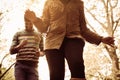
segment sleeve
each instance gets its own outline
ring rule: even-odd
[[[13,37],[12,43],[10,47],[10,54],[16,54],[18,51],[14,48],[19,44],[18,41],[18,31]]]
[[[40,35],[41,40],[40,38],[40,44],[39,45],[40,51],[43,51],[44,49],[44,44],[43,37],[44,36]]]
[[[49,8],[49,0],[47,1],[46,2],[44,6],[43,13],[41,14],[43,14],[41,18],[37,18],[35,22],[34,23],[34,24],[38,30],[38,31],[42,33],[46,33],[48,29],[50,23],[50,19]]]
[[[47,28],[50,24],[50,10],[49,12],[50,4],[49,6],[50,2],[51,1],[47,0],[44,6],[43,12],[42,15],[42,20],[44,24],[44,26],[47,26]]]
[[[84,4],[81,0],[80,5],[80,33],[85,40],[91,43],[99,45],[98,44],[101,42],[102,36],[100,36],[97,34],[93,32],[89,29],[87,28],[85,19],[84,8]]]

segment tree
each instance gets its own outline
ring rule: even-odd
[[[101,29],[98,30],[100,31],[96,31],[93,27],[89,21],[90,20],[87,20],[88,18],[86,19],[87,21],[88,23],[88,24],[93,31],[100,32],[101,34],[101,32],[106,34],[108,36],[116,37],[116,32],[118,28],[120,20],[120,12],[118,11],[120,7],[120,5],[117,4],[120,3],[118,0],[96,0],[98,1],[94,0],[86,0],[89,2],[88,5],[90,4],[93,5],[85,8],[87,13],[93,18],[91,19],[95,19],[93,20],[98,23],[95,24],[99,25],[100,25]],[[116,75],[118,74],[116,74],[119,70],[119,59],[116,51],[117,49],[116,45],[114,44],[110,46],[109,46],[105,44],[103,44],[104,48],[108,53],[112,63],[112,70],[113,80],[116,80]],[[97,25],[93,25],[95,26]]]

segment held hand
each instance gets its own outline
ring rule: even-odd
[[[42,58],[45,54],[44,51],[40,51],[40,55]]]
[[[41,57],[45,55],[43,51],[36,51],[36,56]]]
[[[112,37],[104,37],[106,38],[102,38],[101,42],[102,42],[111,46],[114,44],[114,38]]]
[[[36,48],[36,56],[39,57],[40,57],[40,50]]]
[[[36,16],[34,12],[29,10],[26,10],[25,14],[25,18],[31,21],[32,22],[34,22],[36,20]]]

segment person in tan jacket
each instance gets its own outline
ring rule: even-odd
[[[83,49],[85,44],[84,40],[85,40],[93,44],[99,45],[102,42],[106,44],[111,45],[114,43],[114,38],[112,37],[103,37],[91,31],[87,28],[85,19],[84,10],[84,3],[80,0],[47,0],[44,7],[43,12],[43,14],[41,18],[38,18],[33,11],[27,10],[25,13],[27,19],[31,20],[31,21],[36,27],[39,31],[43,33],[47,33],[45,41],[45,46],[44,46],[46,57],[48,64],[50,72],[50,80],[64,80],[65,70],[65,59],[67,60],[68,64],[71,74],[71,79],[69,80],[86,80],[85,77],[85,69],[83,57]]]

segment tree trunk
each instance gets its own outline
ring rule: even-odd
[[[116,49],[114,48],[112,49],[111,50],[109,53],[110,58],[111,56],[112,64],[112,73],[113,79],[111,80],[117,80],[117,77],[119,69],[119,59],[117,58]]]

